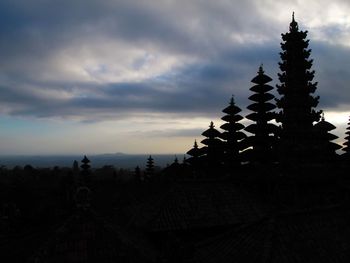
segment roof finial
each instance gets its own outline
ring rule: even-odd
[[[293,10],[292,17],[292,22],[290,24],[290,31],[297,31],[298,29],[298,24],[295,20],[295,14]]]
[[[234,105],[235,101],[234,100],[234,96],[233,94],[230,100],[230,105]]]
[[[263,65],[263,63],[261,63],[259,67],[258,75],[259,73],[259,75],[264,74]]]
[[[211,125],[208,127],[213,128],[215,127],[213,121],[211,121],[210,124]]]
[[[325,121],[324,111],[323,113],[322,111],[321,116],[321,121]]]

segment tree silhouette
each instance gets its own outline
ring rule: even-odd
[[[216,172],[220,171],[222,163],[222,152],[223,154],[222,147],[221,134],[215,127],[213,122],[211,122],[209,128],[201,134],[206,137],[206,138],[201,141],[201,143],[205,145],[205,147],[203,147],[204,157],[203,157],[207,170],[207,174],[211,175],[212,176]]]
[[[304,39],[307,37],[307,31],[300,31],[297,23],[294,18],[294,13],[290,25],[289,32],[282,34],[282,40],[281,47],[283,51],[280,55],[282,61],[279,65],[281,72],[278,76],[281,84],[277,86],[277,90],[282,97],[277,100],[277,107],[283,110],[277,115],[277,121],[282,123],[281,140],[281,145],[283,158],[293,162],[302,162],[309,159],[312,155],[313,122],[319,121],[321,111],[315,111],[314,109],[318,104],[319,97],[315,97],[312,95],[316,90],[317,82],[312,82],[315,73],[311,69],[313,60],[309,59],[311,51],[311,49],[308,49],[309,41]]]
[[[225,167],[228,171],[232,172],[234,167],[240,166],[242,159],[240,155],[240,151],[243,150],[243,146],[241,142],[246,136],[241,130],[245,129],[243,124],[239,123],[243,118],[242,116],[238,114],[241,110],[235,103],[233,95],[228,106],[221,111],[226,114],[221,118],[225,123],[219,127],[225,131],[221,135],[221,137],[224,141],[223,145],[224,155],[224,161]]]
[[[275,118],[275,113],[271,111],[277,107],[270,102],[275,96],[268,92],[274,88],[266,84],[272,80],[270,77],[264,74],[263,67],[259,67],[258,75],[251,80],[251,82],[257,84],[249,89],[255,93],[248,98],[254,102],[246,108],[254,112],[246,116],[246,118],[253,121],[254,123],[247,126],[245,130],[253,134],[253,136],[249,136],[245,141],[247,146],[252,148],[246,151],[248,159],[254,163],[263,164],[269,163],[274,160],[274,152],[273,152],[276,140],[277,126],[269,122]]]

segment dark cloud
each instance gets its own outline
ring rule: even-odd
[[[280,33],[286,30],[289,26],[271,22],[266,15],[262,14],[256,1],[184,1],[180,3],[173,1],[156,2],[146,1],[66,1],[33,0],[26,4],[18,0],[4,1],[0,2],[0,56],[2,60],[0,67],[0,108],[3,113],[18,116],[53,117],[68,117],[79,116],[86,121],[95,121],[101,118],[121,118],[131,114],[144,113],[167,113],[176,116],[217,116],[233,94],[243,110],[248,104],[250,81],[255,74],[260,63],[264,63],[265,71],[277,82],[279,42]],[[350,103],[350,93],[347,92],[350,73],[347,65],[350,58],[348,47],[311,40],[312,56],[315,60],[316,80],[320,83],[317,92],[321,97],[320,108],[330,108]],[[103,63],[106,60],[130,59],[135,49],[149,51],[176,60],[175,65],[140,79],[134,79],[114,81],[94,79],[94,74],[102,74],[113,70]],[[144,56],[135,56],[129,70],[139,71],[148,64]],[[85,69],[82,65],[77,71],[73,64],[78,62],[90,61],[98,65],[98,70]],[[333,26],[323,29],[323,34],[335,38],[337,32],[343,32],[342,28]],[[97,45],[117,42],[121,49],[116,51],[113,46],[103,54]],[[93,80],[82,79],[86,75]],[[124,64],[120,62],[122,69],[127,68]]]
[[[94,84],[75,83],[75,85],[82,93],[77,96],[67,99],[51,97],[40,97],[40,92],[35,94],[24,89],[14,89],[10,87],[3,87],[0,91],[0,100],[4,103],[22,103],[22,108],[13,110],[9,113],[16,115],[32,115],[43,117],[86,115],[87,118],[95,118],[94,114],[99,114],[105,112],[115,113],[116,117],[121,113],[125,114],[136,112],[160,112],[184,115],[210,116],[215,115],[224,107],[233,94],[239,102],[246,100],[248,90],[251,85],[250,80],[255,74],[260,63],[253,55],[261,48],[261,53],[273,53],[273,47],[262,46],[250,49],[242,49],[246,54],[230,52],[225,52],[211,61],[207,61],[178,68],[172,75],[165,78],[159,77],[155,79],[146,80],[141,83],[130,82],[109,84]],[[69,85],[60,83],[57,87],[54,83],[47,83],[52,87],[46,87],[50,91],[72,91]],[[269,60],[268,65],[273,63]],[[251,54],[252,49],[256,51]],[[35,88],[40,84],[36,83]],[[251,66],[252,62],[256,65]]]
[[[316,42],[311,45],[313,50],[312,57],[314,58],[315,80],[318,81],[318,86],[317,93],[320,97],[320,102],[319,107],[326,109],[336,108],[341,105],[350,103],[350,94],[349,90],[350,76],[350,69],[347,65],[350,60],[350,47],[339,45],[332,45],[322,42]]]

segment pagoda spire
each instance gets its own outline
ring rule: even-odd
[[[292,16],[292,20],[290,24],[290,31],[298,31],[298,24],[295,20],[295,14],[293,11]]]
[[[190,164],[194,178],[197,178],[199,171],[200,173],[201,167],[201,161],[203,158],[204,152],[203,148],[199,148],[196,139],[194,142],[193,148],[192,148],[185,154],[188,154],[190,156],[187,160],[186,158],[186,162]]]
[[[155,167],[154,164],[154,160],[151,155],[150,155],[148,159],[147,160],[145,174],[147,179],[150,179],[154,174]]]
[[[243,118],[240,114],[241,110],[236,104],[234,100],[234,96],[232,96],[228,106],[221,111],[226,114],[221,118],[225,123],[219,127],[225,131],[221,135],[221,137],[224,141],[223,145],[224,155],[224,161],[225,167],[228,172],[232,173],[235,166],[239,166],[242,162],[240,153],[243,149],[243,146],[241,142],[246,136],[241,130],[245,129],[243,124],[239,123]]]
[[[277,101],[277,107],[281,110],[278,114],[276,120],[282,123],[280,150],[283,160],[289,162],[302,163],[306,161],[313,155],[312,151],[313,141],[313,123],[319,121],[321,112],[314,109],[318,106],[319,96],[313,96],[317,87],[317,82],[313,82],[314,72],[311,68],[314,60],[309,59],[312,50],[308,48],[310,40],[306,40],[307,35],[307,31],[300,31],[293,14],[288,33],[282,34],[282,42],[281,44],[282,52],[280,53],[281,61],[279,65],[281,71],[278,75],[280,83],[277,87],[277,91],[282,96]]]
[[[263,75],[265,73],[263,69],[263,63],[261,63],[259,67],[258,74],[259,75]]]
[[[90,168],[91,168],[90,161],[85,154],[84,157],[81,161],[81,166],[80,166],[82,170],[81,171],[81,183],[86,186],[89,182]]]
[[[267,84],[273,80],[270,77],[264,74],[263,66],[261,65],[259,68],[257,76],[250,81],[256,85],[249,89],[255,93],[248,98],[254,102],[246,108],[254,112],[246,116],[246,118],[254,122],[245,128],[245,130],[253,134],[245,140],[246,146],[251,148],[245,152],[248,160],[258,164],[265,164],[270,162],[274,159],[273,154],[273,150],[275,143],[275,135],[279,127],[269,122],[275,119],[275,113],[271,111],[277,107],[270,102],[275,98],[269,91],[270,91],[274,88]]]
[[[218,171],[221,169],[222,159],[222,140],[220,139],[221,135],[221,133],[216,129],[214,124],[213,121],[211,121],[208,129],[201,134],[206,137],[206,138],[201,141],[201,143],[205,145],[205,146],[202,151],[203,151],[205,156],[203,156],[205,163],[207,167],[207,172],[209,176],[213,176]]]

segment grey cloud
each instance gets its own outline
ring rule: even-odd
[[[316,42],[311,45],[313,50],[312,55],[314,59],[314,68],[316,72],[315,76],[315,80],[319,82],[317,93],[320,97],[320,108],[328,109],[337,107],[343,104],[350,104],[350,94],[349,90],[350,76],[350,69],[348,66],[350,59],[350,48],[345,46],[337,45],[330,45],[326,43]]]
[[[250,80],[255,75],[261,60],[254,57],[261,50],[262,57],[267,60],[274,51],[274,46],[258,46],[250,48],[244,48],[238,53],[226,50],[211,60],[189,65],[176,69],[171,76],[167,76],[165,80],[160,76],[155,79],[150,79],[140,83],[134,83],[130,82],[109,84],[94,84],[74,83],[78,90],[85,91],[79,96],[68,99],[48,98],[40,98],[31,93],[21,93],[21,89],[0,88],[0,101],[6,102],[22,102],[23,108],[14,110],[10,114],[19,115],[32,115],[42,117],[53,117],[57,116],[66,117],[80,115],[93,119],[105,112],[109,112],[117,118],[122,114],[145,112],[171,113],[181,115],[194,116],[217,116],[229,100],[233,94],[243,109],[247,106],[247,96],[248,90],[251,85]],[[68,84],[51,82],[47,84],[51,90],[62,90],[68,92],[73,91]],[[43,88],[44,83],[35,83],[39,90]],[[276,63],[273,59],[265,63],[269,65]]]
[[[117,118],[141,112],[167,113],[190,116],[218,116],[233,93],[238,104],[243,110],[248,104],[250,81],[255,74],[260,63],[264,63],[265,71],[277,82],[279,42],[280,33],[288,27],[274,24],[260,14],[258,4],[254,1],[187,1],[180,2],[120,1],[31,1],[31,5],[12,0],[0,2],[0,55],[3,61],[0,66],[0,102],[7,107],[6,113],[17,115],[27,115],[41,117],[61,117],[80,116],[86,120],[94,121],[102,116],[113,116]],[[176,56],[195,58],[195,62],[171,69],[171,74],[165,73],[138,83],[134,82],[114,83],[85,83],[70,79],[51,82],[39,78],[41,71],[48,70],[48,58],[60,50],[72,47],[78,50],[82,47],[99,38],[121,41],[131,46],[146,46]],[[317,92],[321,97],[320,107],[334,107],[342,103],[350,103],[350,94],[347,90],[349,71],[347,65],[350,58],[348,48],[311,41],[312,56],[315,60],[316,78],[320,83]],[[47,89],[72,94],[70,98],[39,96],[40,92]],[[231,39],[231,34],[246,34],[257,37],[242,43]],[[137,59],[133,66],[137,69],[143,62]],[[37,94],[26,89],[28,85],[35,87]],[[259,42],[260,36],[272,40]]]

